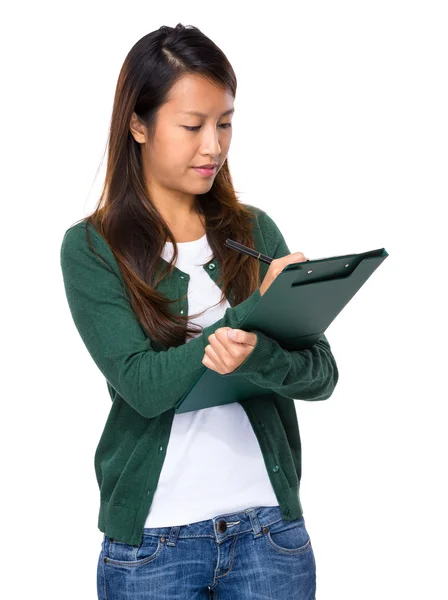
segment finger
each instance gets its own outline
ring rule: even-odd
[[[222,362],[227,359],[229,355],[234,358],[238,358],[238,350],[240,350],[240,345],[228,338],[227,333],[231,328],[227,327],[228,328],[219,328],[212,334],[208,338],[209,342],[213,349],[220,358]]]
[[[218,343],[214,340],[214,346],[210,344],[205,347],[205,354],[212,362],[215,368],[224,368],[225,364],[222,359],[225,349],[220,343],[219,345],[221,349],[217,351],[216,347]]]
[[[239,329],[233,329],[229,328],[227,331],[227,337],[231,340],[240,344],[255,346],[257,342],[257,336],[255,333],[249,332]]]
[[[210,342],[219,355],[221,359],[225,360],[227,358],[224,354],[230,354],[231,357],[238,358],[240,355],[242,349],[250,340],[250,336],[246,338],[247,332],[240,330],[232,330],[235,332],[238,339],[234,340],[227,335],[232,331],[231,327],[217,329],[209,338]]]
[[[209,350],[211,358],[216,362],[217,366],[227,369],[228,365],[232,362],[232,360],[240,358],[242,352],[244,352],[242,344],[233,341],[227,337],[227,332],[232,328],[220,328],[210,335],[208,339],[210,344],[210,348]],[[243,332],[240,329],[240,333],[247,333]]]
[[[208,354],[206,353],[204,353],[204,355],[202,359],[202,364],[208,368],[214,370],[216,370],[216,368],[215,364]]]
[[[209,344],[211,345],[213,349],[218,355],[222,355],[223,352],[227,351],[227,348],[231,346],[227,339],[227,335],[225,331],[214,330],[216,331],[208,337]]]
[[[300,262],[304,262],[306,259],[304,253],[300,252],[296,252],[285,256],[278,259],[276,260],[281,261],[281,265],[286,265],[295,263]]]

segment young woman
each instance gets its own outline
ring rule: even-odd
[[[261,331],[245,331],[238,326],[287,264],[307,260],[302,251],[291,254],[277,225],[264,210],[238,202],[232,183],[227,156],[231,142],[236,80],[232,67],[221,50],[197,28],[178,25],[174,28],[162,27],[139,40],[126,57],[118,79],[111,121],[106,179],[97,210],[65,231],[61,247],[61,264],[66,294],[73,320],[89,352],[106,379],[112,405],[95,454],[95,470],[100,490],[99,528],[103,535],[97,571],[98,599],[233,599],[267,598],[310,599],[315,597],[316,564],[300,501],[301,447],[294,399],[321,400],[330,397],[338,380],[338,369],[325,334],[310,349],[289,352]],[[268,394],[240,402],[177,414],[176,404],[207,368],[229,377],[240,374],[270,390]],[[274,258],[270,266],[224,246],[228,237]]]

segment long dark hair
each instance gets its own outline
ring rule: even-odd
[[[178,252],[173,234],[161,219],[152,202],[144,183],[140,144],[136,142],[129,129],[133,111],[147,127],[150,139],[154,132],[158,110],[165,102],[171,87],[186,73],[199,74],[214,83],[226,87],[235,98],[237,85],[236,76],[224,53],[196,27],[179,24],[175,28],[163,26],[141,38],[132,48],[126,57],[118,77],[109,132],[106,176],[101,195],[96,208],[90,215],[80,220],[86,222],[86,232],[89,239],[87,223],[91,224],[106,241],[117,261],[133,308],[142,326],[151,338],[166,346],[177,346],[185,342],[187,333],[200,333],[203,328],[187,321],[199,315],[174,315],[170,310],[170,304],[180,299],[171,300],[155,289],[162,279],[172,273]],[[231,305],[238,304],[247,298],[260,285],[258,262],[240,253],[226,251],[224,240],[228,237],[253,248],[252,225],[252,210],[238,201],[226,159],[218,172],[209,191],[196,197],[197,209],[203,219],[210,247],[221,265],[222,300],[232,295]],[[157,265],[166,240],[173,242],[174,253],[170,263],[160,270]]]

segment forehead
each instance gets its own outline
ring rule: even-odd
[[[183,112],[192,111],[197,111],[209,116],[219,116],[224,112],[233,108],[234,98],[229,89],[218,85],[198,75],[192,74],[185,75],[174,84],[169,92],[168,99],[164,106],[165,111],[171,113],[181,116],[186,116]]]

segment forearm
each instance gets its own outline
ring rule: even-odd
[[[339,376],[337,366],[327,339],[323,333],[319,339],[311,348],[290,351],[282,348],[278,342],[258,330],[251,330],[257,337],[257,342],[254,348],[242,364],[236,369],[223,377],[242,374],[252,382],[272,390],[283,396],[294,399],[313,400],[323,400],[330,397],[337,383]]]

